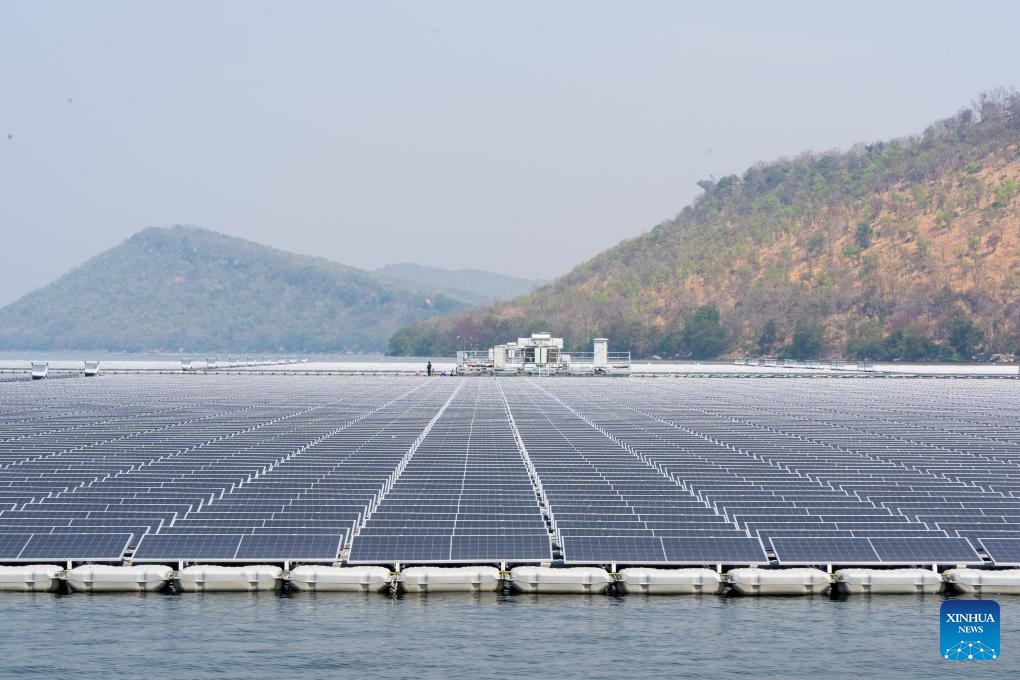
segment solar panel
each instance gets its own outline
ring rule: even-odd
[[[1020,525],[1017,529],[1011,530],[998,531],[985,529],[970,531],[959,530],[953,533],[959,536],[967,539],[971,541],[972,545],[981,546],[987,539],[993,539],[1020,538]]]
[[[870,541],[883,562],[916,563],[928,562],[949,563],[980,563],[981,559],[967,539],[963,538],[871,538]]]
[[[15,533],[10,534],[0,534],[0,560],[6,560],[10,561],[17,560],[20,555],[32,536],[31,534]]]
[[[167,535],[149,534],[142,539],[134,552],[133,561],[137,562],[168,561],[186,561],[190,562],[203,560],[228,561],[235,558],[242,536],[238,535],[216,534],[212,535],[180,534]]]
[[[78,561],[120,561],[132,539],[132,534],[116,533],[107,534],[95,533],[62,533],[58,534],[33,534],[16,559],[20,561],[33,561],[37,560],[52,561],[73,560]]]
[[[399,535],[395,536],[358,536],[353,539],[348,563],[376,563],[389,564],[399,562],[415,563],[419,562],[440,563],[450,561],[452,535]]]
[[[667,556],[660,537],[622,536],[562,536],[564,563],[632,563],[659,564],[667,562]]]
[[[996,566],[1020,566],[1020,538],[979,538],[980,543],[991,558]]]
[[[770,540],[778,562],[782,565],[839,563],[844,564],[874,564],[883,561],[867,538],[825,537],[772,537]]]
[[[756,538],[728,537],[663,537],[662,542],[665,549],[667,562],[677,564],[701,564],[708,563],[751,564],[764,563],[768,561],[760,540]]]
[[[333,562],[336,558],[345,540],[345,535],[271,534],[257,534],[242,537],[234,559],[241,560],[265,560],[269,561],[294,560],[307,562],[320,561]]]
[[[505,561],[512,562],[537,562],[550,560],[552,556],[551,546],[548,533],[503,534],[497,535],[456,535],[452,536],[450,559],[456,562],[476,562],[489,563]]]

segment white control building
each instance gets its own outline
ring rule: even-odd
[[[529,337],[519,338],[514,342],[498,345],[486,351],[459,351],[457,357],[457,373],[464,375],[476,374],[513,375],[581,375],[624,376],[630,374],[631,364],[630,352],[609,352],[607,338],[594,338],[593,352],[563,352],[563,338],[554,337],[548,332],[535,332]]]

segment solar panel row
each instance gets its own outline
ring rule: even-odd
[[[872,564],[916,564],[920,562],[963,564],[981,564],[981,558],[967,539],[942,537],[930,538],[906,537],[888,538],[804,537],[775,537],[770,540],[780,564],[800,564],[849,563],[865,565]]]
[[[867,382],[852,386],[860,395],[855,403],[837,390],[819,392],[816,382],[783,385],[784,395],[759,394],[770,387],[759,381],[727,381],[724,396],[698,389],[697,399],[683,399],[670,383],[631,380],[626,388],[593,396],[591,386],[564,382],[542,382],[541,391],[690,493],[727,520],[769,544],[771,537],[875,538],[883,547],[878,563],[921,563],[939,556],[947,561],[981,561],[964,538],[981,545],[981,530],[947,532],[934,519],[955,507],[968,507],[1007,526],[1017,503],[1003,482],[1017,477],[1019,459],[1016,428],[999,427],[1000,442],[979,437],[980,427],[972,427],[962,438],[939,417],[928,418],[903,404],[917,404],[916,382],[894,383],[891,395]],[[955,480],[908,463],[915,460],[948,462],[959,474]],[[1017,411],[1007,400],[985,400],[998,421],[1009,423]],[[948,448],[947,442],[968,443],[968,452],[985,451],[980,457],[970,455],[965,468],[957,463],[960,450]],[[970,399],[960,398],[956,419],[967,418]],[[965,382],[965,389],[994,391],[1002,386],[981,385]],[[962,476],[980,468],[988,483]],[[897,408],[907,413],[888,420],[886,413]],[[804,398],[786,400],[787,388]],[[836,409],[841,422],[833,424]],[[936,380],[925,384],[941,388]]]
[[[132,534],[116,533],[85,533],[78,532],[61,534],[30,534],[4,533],[0,534],[0,560],[7,562],[66,561],[69,555],[76,555],[78,560],[96,562],[119,562],[132,538]]]
[[[973,563],[986,553],[995,564],[1019,564],[1020,410],[1002,381],[966,380],[799,381],[725,380],[428,380],[388,377],[194,376],[109,376],[99,380],[0,384],[0,562],[53,552],[43,559],[117,559],[132,552],[143,561],[335,560],[349,553],[352,562],[445,562],[548,561],[554,547],[568,563],[751,563],[763,560],[770,549],[782,563]],[[124,544],[99,550],[98,536],[124,536]]]
[[[406,562],[447,563],[539,562],[552,559],[549,534],[526,463],[519,448],[506,413],[506,402],[494,380],[464,381],[432,425],[352,543],[351,563]]]
[[[81,413],[68,413],[69,407],[55,407],[62,413],[39,418],[38,411],[23,410],[18,421],[27,424],[0,435],[0,495],[4,479],[19,492],[18,503],[0,515],[0,531],[32,526],[34,530],[60,534],[53,540],[65,542],[65,558],[87,559],[64,531],[76,527],[131,527],[139,539],[135,556],[140,561],[285,559],[330,562],[336,560],[344,543],[373,503],[403,453],[453,388],[442,383],[392,385],[370,380],[356,393],[322,384],[311,397],[297,389],[295,382],[264,386],[257,401],[236,398],[236,385],[203,385],[202,399],[187,393],[170,400],[153,380],[127,379],[121,398],[130,401],[112,418],[107,400],[83,405]]]

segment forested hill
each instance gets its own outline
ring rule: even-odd
[[[412,263],[389,264],[374,271],[378,274],[408,284],[446,291],[452,296],[469,302],[475,305],[501,300],[509,299],[531,292],[548,281],[532,280],[475,269],[450,270]]]
[[[206,230],[182,226],[145,229],[118,246],[95,257],[48,286],[35,291],[0,310],[0,349],[73,349],[143,351],[383,351],[391,334],[403,324],[464,307],[462,303],[420,290],[416,292],[368,272],[318,258],[297,255]]]
[[[606,335],[614,349],[630,349],[640,356],[709,358],[735,352],[796,357],[861,356],[878,359],[963,359],[1020,349],[1020,96],[997,92],[913,137],[859,146],[844,152],[812,153],[755,166],[742,173],[699,183],[704,193],[672,220],[600,254],[544,288],[512,302],[416,323],[396,333],[390,343],[390,353],[445,354],[455,349],[457,336],[476,338],[482,347],[540,328],[564,335],[571,347],[587,346],[593,336]]]

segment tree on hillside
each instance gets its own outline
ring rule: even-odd
[[[813,324],[809,325],[800,325],[795,331],[790,345],[783,353],[785,357],[796,359],[810,359],[819,356],[824,348],[824,328],[820,325]]]
[[[757,341],[758,350],[762,354],[768,355],[774,352],[776,346],[780,339],[779,329],[775,319],[769,319],[764,326],[762,331]]]
[[[860,249],[865,249],[870,246],[873,233],[873,229],[870,223],[862,221],[855,227],[855,240]]]
[[[531,333],[544,332],[552,332],[553,326],[548,322],[542,319],[533,319],[526,325],[525,329],[530,336]]]
[[[720,314],[718,308],[714,305],[708,304],[700,307],[686,321],[681,334],[681,341],[688,354],[695,359],[707,359],[716,357],[726,349],[729,341],[728,334],[720,322]]]
[[[946,341],[954,354],[946,358],[954,360],[971,360],[978,347],[984,340],[984,333],[977,327],[971,319],[957,316],[949,320],[944,333]]]

